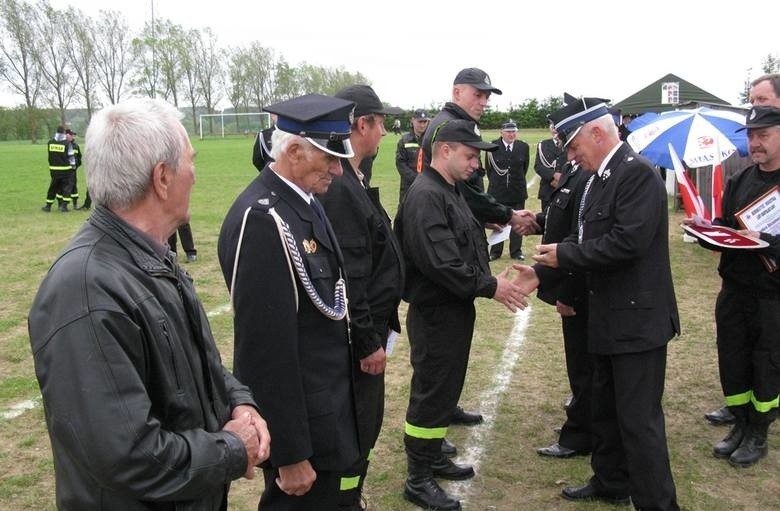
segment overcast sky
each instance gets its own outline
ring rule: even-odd
[[[240,46],[255,41],[282,54],[290,64],[308,63],[345,69],[366,75],[383,101],[405,108],[425,107],[448,100],[453,78],[462,67],[481,67],[505,94],[491,97],[491,106],[501,110],[527,99],[560,96],[566,91],[578,96],[600,96],[618,102],[670,72],[735,105],[746,78],[760,76],[762,59],[768,54],[780,55],[780,42],[775,25],[780,16],[780,2],[769,1],[762,5],[729,1],[729,9],[716,9],[710,1],[576,1],[566,0],[487,2],[404,0],[367,1],[258,0],[250,1],[154,0],[154,17],[168,19],[187,28],[211,27],[223,46]],[[94,18],[108,6],[122,12],[134,30],[151,18],[151,0],[127,0],[109,3],[104,0],[50,0],[55,8],[77,7]],[[2,104],[18,103],[3,96]]]

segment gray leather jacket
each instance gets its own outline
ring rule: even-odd
[[[52,446],[56,478],[56,495],[58,509],[105,510],[174,509],[201,510],[225,509],[229,482],[245,474],[247,460],[244,446],[236,436],[221,429],[230,418],[232,408],[241,404],[255,405],[249,390],[223,368],[205,313],[195,293],[190,277],[169,258],[161,258],[145,239],[105,208],[99,206],[52,266],[41,285],[29,315],[29,333]]]

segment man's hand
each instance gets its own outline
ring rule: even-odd
[[[559,267],[559,264],[557,256],[557,243],[549,244],[537,245],[536,249],[539,254],[531,256],[535,261],[543,265],[555,268]]]
[[[311,488],[317,477],[316,473],[308,460],[304,460],[294,464],[279,467],[279,477],[275,480],[278,487],[288,495],[301,496],[307,493]]]
[[[225,424],[222,430],[231,432],[241,440],[245,447],[247,455],[247,469],[244,476],[248,479],[253,479],[255,474],[255,466],[268,458],[270,451],[270,436],[265,422],[253,407],[246,405],[240,405],[232,411],[232,419]]]
[[[556,301],[556,310],[562,317],[566,317],[575,316],[576,312],[574,308],[559,301]]]
[[[511,268],[518,272],[513,281],[513,283],[519,287],[524,295],[530,295],[538,286],[540,282],[532,266],[520,264],[513,264]]]
[[[524,309],[527,305],[526,297],[520,286],[511,281],[508,277],[509,267],[496,276],[497,282],[497,287],[493,298],[506,306],[512,312],[516,312],[517,309]]]
[[[556,188],[558,186],[562,173],[557,171],[553,174],[553,178],[550,182],[551,187]]]
[[[512,216],[510,222],[512,228],[515,233],[525,235],[537,233],[541,230],[536,221],[536,214],[529,210],[513,210]]]
[[[500,231],[504,228],[504,225],[492,223],[485,223],[484,228],[495,232]]]
[[[380,346],[376,351],[360,360],[360,367],[362,371],[368,374],[375,375],[381,374],[385,370],[386,364],[386,354],[384,349]]]

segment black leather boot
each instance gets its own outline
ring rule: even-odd
[[[729,458],[740,445],[745,435],[747,428],[746,420],[739,418],[735,423],[725,438],[716,444],[713,449],[713,455],[718,458],[724,459]]]
[[[457,455],[457,449],[455,445],[451,442],[445,438],[442,441],[441,450],[442,454],[450,458]]]
[[[767,455],[768,449],[767,441],[768,423],[758,423],[750,422],[744,437],[738,448],[733,452],[729,458],[729,462],[732,466],[745,468],[753,465]]]
[[[51,208],[52,204],[48,203],[40,209],[42,210],[42,211],[47,213],[51,212]]]
[[[432,472],[434,477],[450,480],[460,480],[469,479],[475,475],[472,465],[460,465],[456,464],[443,454],[431,465]]]
[[[450,497],[438,484],[433,477],[433,472],[430,466],[409,460],[409,475],[406,481],[403,494],[405,499],[425,509],[437,511],[456,511],[462,509],[459,501]]]

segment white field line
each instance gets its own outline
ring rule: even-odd
[[[525,334],[528,324],[531,311],[531,304],[525,310],[519,311],[515,314],[514,324],[492,383],[481,395],[477,401],[480,405],[479,410],[485,418],[485,424],[469,427],[469,435],[464,446],[459,446],[458,462],[471,464],[478,475],[481,462],[486,447],[489,443],[494,427],[498,405],[506,392],[512,378],[515,366],[520,356],[521,348],[525,340]],[[448,492],[454,497],[467,502],[473,480],[450,482],[447,487]]]
[[[212,317],[220,315],[231,311],[231,304],[227,303],[207,312],[207,317],[211,318]]]
[[[539,175],[535,173],[534,174],[534,175],[530,181],[527,181],[527,189],[531,189],[533,185],[537,184],[536,183],[539,179]]]
[[[9,408],[0,412],[0,418],[7,420],[13,419],[21,415],[26,411],[34,408],[41,404],[41,397],[39,396],[33,399],[20,402],[13,405]]]

